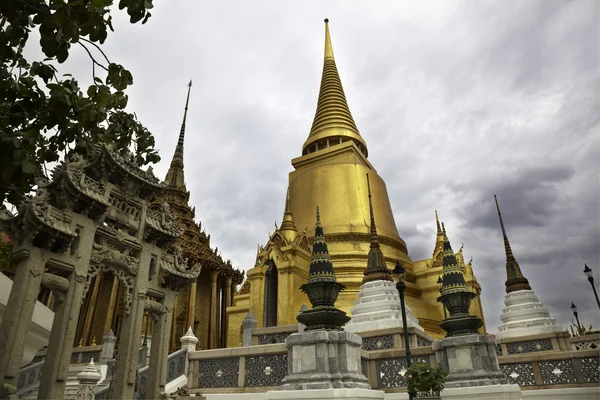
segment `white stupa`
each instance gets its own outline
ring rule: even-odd
[[[370,230],[371,235],[367,266],[363,283],[359,291],[358,298],[351,310],[351,320],[345,325],[344,330],[355,333],[403,326],[401,308],[399,295],[386,264],[385,258],[380,248],[374,217],[368,174],[367,179],[371,224]],[[410,309],[406,304],[407,327],[412,327],[420,331],[424,332],[417,319],[412,313]]]
[[[534,292],[531,288],[527,279],[523,276],[518,263],[513,255],[503,222],[496,196],[495,195],[496,203],[505,245],[507,278],[506,285],[505,307],[500,316],[502,323],[498,328],[497,339],[504,339],[532,335],[558,332],[563,331],[562,327],[556,325],[555,319],[551,317],[548,310],[538,299]]]

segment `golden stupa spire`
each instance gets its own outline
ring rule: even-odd
[[[433,260],[433,266],[435,267],[442,266],[443,260],[443,256],[442,256],[444,249],[444,233],[440,224],[437,210],[435,210],[436,228],[437,228],[436,237],[436,241],[432,256]]]
[[[366,157],[368,153],[366,144],[361,136],[350,112],[335,62],[328,24],[329,20],[325,18],[325,37],[324,64],[317,108],[309,136],[303,146],[303,154],[309,153],[349,140],[353,140]]]
[[[370,186],[369,175],[366,173],[369,203],[370,217],[370,249],[368,255],[367,267],[364,272],[363,283],[379,280],[387,280],[392,281],[391,273],[388,269],[385,261],[385,257],[380,247],[375,222]]]
[[[183,121],[181,127],[177,145],[168,171],[164,182],[169,186],[174,187],[185,187],[183,167],[184,168],[183,160],[184,148],[185,127],[189,102],[189,101],[192,82],[191,79],[188,85],[188,89],[184,112]]]
[[[528,280],[523,275],[520,269],[520,267],[513,254],[506,232],[500,210],[496,195],[494,195],[500,223],[504,241],[506,260],[507,280],[505,284],[507,293],[520,290],[531,290]]]
[[[297,229],[295,224],[293,220],[293,216],[291,212],[290,201],[289,187],[288,187],[286,196],[285,209],[280,231],[290,242],[294,240],[297,235]]]

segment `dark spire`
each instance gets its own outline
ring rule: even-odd
[[[506,256],[506,264],[507,280],[505,284],[507,293],[520,290],[531,290],[528,280],[523,275],[520,269],[520,267],[513,254],[506,232],[496,195],[494,195],[502,232],[503,236]]]
[[[181,188],[185,186],[184,175],[184,165],[183,161],[184,151],[184,147],[185,127],[192,83],[191,79],[188,85],[188,90],[184,112],[183,121],[181,127],[177,145],[168,171],[165,180],[165,182],[168,186]]]
[[[370,249],[368,255],[368,262],[364,274],[363,283],[379,280],[384,280],[393,281],[391,274],[387,267],[383,253],[380,248],[375,222],[369,178],[369,174],[366,174],[368,191],[370,218]]]
[[[464,276],[460,267],[458,264],[455,254],[452,248],[444,227],[443,232],[443,259],[442,282],[441,293],[461,291],[469,292],[464,277]]]
[[[309,283],[315,281],[336,281],[336,279],[330,254],[328,253],[328,249],[320,219],[319,207],[317,205],[316,218],[316,224],[314,240],[312,253],[309,270],[309,275],[308,279]]]
[[[441,295],[437,300],[444,304],[445,308],[449,311],[450,317],[444,319],[440,325],[447,333],[448,337],[453,336],[478,333],[476,332],[483,324],[482,320],[476,316],[470,315],[469,310],[472,299],[476,297],[476,294],[470,291],[467,286],[464,276],[448,239],[443,222],[442,228],[444,239],[443,266],[440,291]]]
[[[315,330],[319,329],[334,330],[342,330],[341,326],[351,319],[342,311],[335,307],[335,302],[340,291],[345,289],[344,285],[337,282],[325,239],[323,229],[321,225],[319,209],[317,205],[316,223],[315,234],[309,272],[308,282],[304,284],[299,288],[306,293],[313,307],[312,309],[301,312],[297,317],[298,321],[305,325],[307,330]]]

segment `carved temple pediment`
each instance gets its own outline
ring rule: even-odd
[[[191,284],[196,281],[201,271],[201,267],[200,264],[188,265],[188,260],[184,257],[181,248],[178,246],[174,246],[174,254],[163,254],[160,260],[161,285],[176,291]]]

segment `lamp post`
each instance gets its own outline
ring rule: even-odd
[[[397,278],[396,288],[398,289],[401,305],[402,321],[403,325],[403,329],[405,344],[405,352],[406,356],[407,370],[412,365],[407,323],[406,312],[406,308],[404,296],[404,293],[406,286],[401,277],[405,270],[397,260],[393,273]],[[409,400],[413,400],[412,394],[408,392]],[[407,385],[408,383],[408,376],[407,378]]]
[[[594,284],[593,271],[585,264],[584,272],[593,289],[594,294],[597,302],[598,307],[600,308],[600,300]]]
[[[580,333],[581,334],[582,329],[579,321],[578,316],[577,308],[572,301],[571,309],[575,317],[577,322],[577,326]]]

